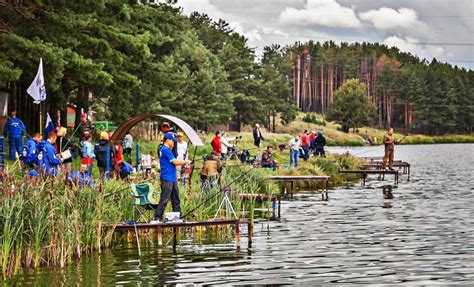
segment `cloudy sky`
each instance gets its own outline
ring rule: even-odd
[[[208,14],[213,19],[221,18],[229,22],[236,31],[245,35],[250,46],[256,48],[257,54],[260,54],[264,46],[274,43],[285,45],[300,41],[305,42],[311,39],[318,41],[333,40],[337,42],[354,42],[359,41],[382,42],[390,46],[397,46],[400,50],[409,52],[430,60],[435,57],[439,60],[474,70],[474,0],[178,0],[177,5],[182,7],[184,13],[188,15],[194,11]]]

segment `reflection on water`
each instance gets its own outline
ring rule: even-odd
[[[282,219],[278,222],[262,222],[255,225],[255,235],[252,249],[247,250],[244,237],[240,252],[236,250],[233,242],[196,246],[188,239],[183,241],[175,253],[172,249],[141,248],[143,254],[140,259],[135,245],[120,246],[112,250],[105,251],[100,255],[87,256],[62,271],[45,269],[18,277],[23,283],[57,285],[64,283],[94,286],[152,284],[200,283],[213,284],[264,284],[372,283],[381,284],[390,283],[443,284],[451,282],[474,283],[474,195],[473,182],[474,144],[458,145],[422,145],[397,147],[395,157],[412,163],[412,177],[410,182],[406,182],[406,176],[402,176],[400,186],[393,190],[393,199],[385,198],[381,187],[392,182],[390,178],[383,182],[369,176],[366,188],[358,185],[330,191],[330,201],[320,201],[320,194],[306,193],[295,194],[295,200],[282,202]],[[382,148],[369,148],[351,148],[351,153],[363,156],[382,156]]]

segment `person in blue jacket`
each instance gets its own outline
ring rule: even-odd
[[[10,160],[15,160],[15,148],[18,155],[21,155],[23,145],[23,141],[22,136],[26,132],[26,128],[23,122],[18,118],[16,118],[16,112],[14,109],[11,113],[11,117],[8,120],[5,126],[3,131],[4,137],[9,137],[9,148],[10,146],[9,152]]]
[[[79,170],[78,171],[74,170],[70,173],[69,174],[67,178],[68,182],[73,186],[83,187],[88,186],[93,187],[94,183],[92,178],[88,173],[88,165],[84,163],[82,163]]]
[[[29,168],[33,169],[37,166],[39,166],[38,159],[38,155],[39,151],[37,147],[39,143],[40,143],[42,139],[42,135],[39,133],[35,133],[31,138],[27,140],[23,148],[22,152],[21,159],[25,167],[29,167]]]
[[[58,166],[62,164],[62,159],[56,156],[56,152],[53,145],[56,142],[57,136],[55,132],[48,132],[48,139],[40,143],[41,150],[41,154],[40,158],[43,170],[46,175],[56,176],[58,172]]]

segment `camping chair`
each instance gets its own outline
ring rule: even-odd
[[[150,216],[147,217],[146,214],[147,211],[152,211],[154,212],[158,205],[159,201],[159,194],[154,189],[153,185],[150,183],[135,184],[131,183],[131,188],[133,200],[132,204],[134,207],[133,213],[134,221],[138,222],[143,219],[147,223]],[[135,214],[135,210],[139,215],[136,220]]]

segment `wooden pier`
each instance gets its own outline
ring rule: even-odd
[[[284,183],[284,193],[292,198],[295,190],[294,183],[296,181],[317,181],[322,182],[322,200],[327,200],[328,198],[328,192],[330,176],[306,176],[302,175],[304,176],[272,176],[266,177],[270,180],[279,181],[283,181]]]
[[[276,218],[275,213],[276,208],[278,210],[277,215],[278,215],[277,219],[281,217],[281,195],[277,195],[259,194],[239,194],[239,196],[243,201],[247,201],[248,200],[253,199],[260,202],[271,201],[272,205],[273,217]]]
[[[241,236],[240,225],[247,225],[248,229],[248,246],[250,249],[252,242],[252,224],[250,220],[246,219],[222,219],[218,220],[199,221],[185,222],[175,222],[152,224],[148,223],[126,224],[122,223],[112,224],[106,224],[102,227],[109,228],[113,228],[115,232],[128,232],[138,230],[156,230],[156,234],[159,246],[163,246],[163,229],[172,229],[173,235],[173,248],[177,247],[179,230],[182,229],[186,229],[195,227],[216,226],[234,226],[236,245],[240,250],[240,242]]]
[[[393,163],[393,167],[401,169],[402,173],[402,174],[406,174],[408,177],[408,181],[410,180],[411,172],[411,167],[409,163],[401,161],[398,161]],[[382,162],[374,161],[372,163],[368,164],[364,164],[360,167],[363,169],[371,169],[382,170],[383,166],[383,164]]]
[[[368,175],[376,174],[380,176],[390,175],[394,175],[394,185],[398,185],[399,181],[399,171],[397,170],[339,170],[339,173],[344,174],[357,174],[362,176],[363,181],[362,185],[365,186],[366,179]]]

